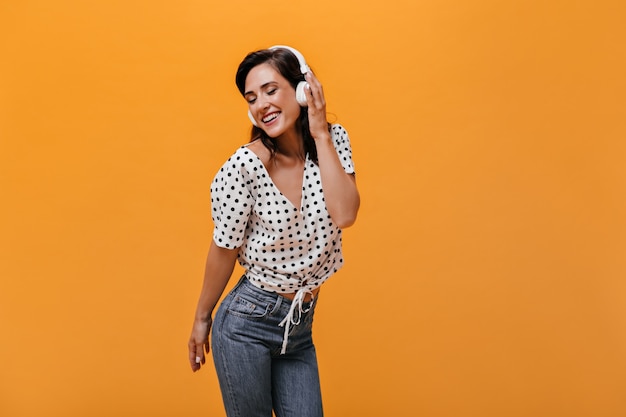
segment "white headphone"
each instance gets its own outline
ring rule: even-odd
[[[298,60],[300,66],[300,70],[303,75],[310,71],[310,69],[305,60],[302,54],[297,50],[291,47],[282,45],[276,45],[269,48],[269,50],[282,49],[288,50],[293,53]],[[296,99],[298,103],[301,107],[307,107],[306,92],[306,88],[309,84],[305,81],[302,81],[297,84],[296,89]],[[248,110],[248,116],[250,120],[254,126],[258,126],[250,110]]]

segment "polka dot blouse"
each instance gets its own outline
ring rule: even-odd
[[[213,239],[218,246],[231,249],[240,248],[238,259],[250,281],[259,288],[278,293],[294,293],[314,290],[343,265],[341,246],[341,231],[332,221],[325,204],[319,167],[307,157],[305,163],[300,207],[295,207],[276,187],[259,157],[243,145],[229,158],[216,175],[211,185],[212,218],[215,225]],[[340,125],[336,124],[331,127],[333,143],[346,173],[354,173],[351,148],[347,131]]]

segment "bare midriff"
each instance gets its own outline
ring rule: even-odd
[[[317,288],[311,291],[313,293],[313,297],[310,293],[305,294],[303,302],[310,302],[314,296],[316,298],[319,292],[320,288],[320,287]],[[293,301],[297,293],[280,293],[280,295],[292,301]]]

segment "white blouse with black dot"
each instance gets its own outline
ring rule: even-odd
[[[231,249],[240,247],[238,259],[250,281],[259,288],[278,293],[293,293],[304,290],[314,290],[343,265],[341,246],[341,231],[332,221],[325,205],[319,167],[306,156],[300,206],[296,206],[286,198],[274,184],[262,162],[255,153],[242,146],[226,162],[217,173],[211,185],[212,218],[215,225],[213,239],[218,246]],[[354,173],[351,148],[347,132],[340,124],[333,124],[331,128],[333,142],[345,172]]]

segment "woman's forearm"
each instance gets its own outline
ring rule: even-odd
[[[195,320],[206,321],[210,319],[214,308],[221,296],[232,274],[237,257],[238,249],[226,249],[218,246],[212,241],[207,257],[203,285],[196,309]]]
[[[347,174],[343,168],[331,139],[330,134],[328,137],[316,139],[316,143],[318,162],[320,168],[324,197],[328,211],[334,223],[341,228],[349,227],[355,222],[360,204],[360,198],[356,184],[355,178],[353,174]]]

